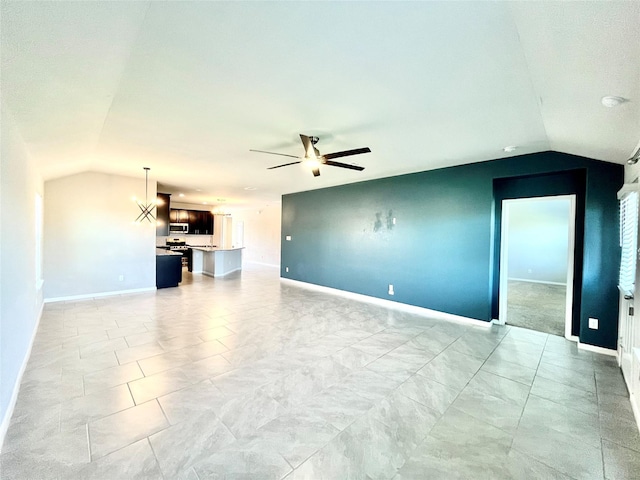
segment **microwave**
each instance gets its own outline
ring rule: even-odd
[[[187,234],[188,232],[188,227],[189,227],[188,223],[170,223],[169,226],[169,231],[170,235],[179,234]]]

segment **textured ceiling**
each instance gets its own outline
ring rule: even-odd
[[[623,164],[640,140],[640,2],[14,2],[2,0],[2,101],[3,115],[12,118],[45,179],[90,170],[144,177],[143,166],[151,166],[151,177],[172,193],[185,192],[185,202],[233,205],[257,205],[278,202],[280,194],[550,149]],[[252,148],[302,156],[299,133],[319,136],[318,150],[323,153],[369,146],[373,153],[345,159],[366,167],[363,172],[324,166],[316,179],[300,165],[266,171],[266,167],[287,162],[287,158],[249,152]],[[616,108],[604,108],[599,100],[605,95],[618,95],[630,100]],[[503,146],[518,145],[516,152],[504,153]]]

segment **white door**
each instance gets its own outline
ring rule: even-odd
[[[573,304],[573,280],[575,232],[575,195],[557,196],[503,200],[502,207],[501,240],[500,256],[499,319],[506,323],[562,335],[569,339],[578,340],[571,335]],[[545,304],[557,301],[565,303],[557,309],[559,316],[556,324],[551,315],[539,307],[549,307],[548,312],[554,312],[554,306]]]

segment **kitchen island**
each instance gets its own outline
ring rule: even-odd
[[[192,247],[192,272],[206,275],[214,277],[221,277],[242,269],[242,251],[244,247],[234,248],[204,247]]]

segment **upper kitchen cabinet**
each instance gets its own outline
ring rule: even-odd
[[[189,234],[209,235],[213,235],[213,216],[211,212],[207,211],[190,211],[189,220]]]
[[[156,201],[156,236],[169,236],[170,211],[170,194],[158,193]]]
[[[170,223],[188,223],[188,234],[203,235],[212,235],[214,231],[214,225],[213,214],[209,211],[192,210],[170,209]]]
[[[170,223],[188,223],[189,221],[189,211],[187,210],[175,209],[170,209]]]

